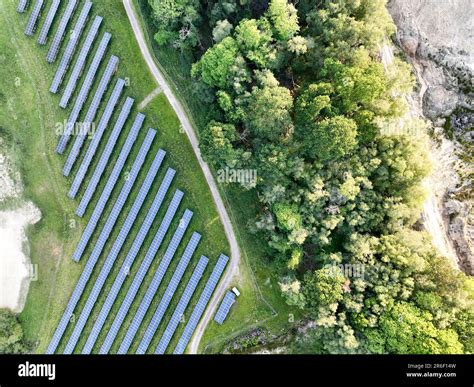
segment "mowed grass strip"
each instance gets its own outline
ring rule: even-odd
[[[0,98],[7,103],[0,105],[0,128],[11,138],[26,188],[26,196],[38,206],[43,214],[42,220],[28,230],[33,263],[38,265],[38,280],[32,283],[26,306],[21,316],[27,338],[36,344],[35,352],[43,353],[63,312],[87,258],[91,251],[99,233],[94,234],[81,262],[77,265],[70,258],[110,173],[130,128],[132,120],[138,111],[138,105],[156,86],[141,56],[121,3],[117,1],[95,1],[90,16],[100,15],[105,18],[99,35],[107,31],[112,33],[112,40],[106,58],[113,54],[120,58],[119,68],[111,83],[119,77],[127,79],[127,86],[118,106],[122,104],[126,95],[136,99],[136,103],[121,135],[102,179],[83,219],[73,215],[79,200],[67,199],[67,193],[89,143],[88,138],[69,178],[62,177],[61,172],[72,142],[62,157],[53,152],[58,139],[56,130],[67,117],[70,109],[63,110],[58,107],[59,96],[50,94],[48,90],[58,62],[49,67],[44,58],[48,47],[37,46],[35,38],[29,39],[22,34],[28,16],[16,14],[16,0],[1,1],[0,41],[4,49],[0,57],[1,65],[0,74],[5,81],[0,85]],[[75,352],[80,352],[103,302],[144,218],[168,165],[178,171],[169,193],[178,188],[184,191],[185,197],[171,227],[175,227],[185,207],[194,211],[194,217],[169,271],[171,274],[192,231],[199,231],[204,236],[192,260],[192,268],[201,254],[209,256],[212,266],[221,252],[228,253],[228,245],[211,196],[193,152],[170,105],[163,95],[158,95],[143,111],[147,118],[96,230],[101,230],[118,195],[149,126],[155,128],[158,133],[136,182],[81,299],[75,314],[80,313],[104,261],[136,196],[156,152],[161,148],[167,151],[165,161],[116,262],[81,337]],[[131,281],[143,258],[154,234],[157,230],[171,196],[166,199],[107,320],[103,331],[110,325]],[[119,111],[116,109],[87,174],[77,198],[81,197],[105,145]],[[169,232],[145,280],[139,295],[143,294],[171,237]],[[105,67],[104,61],[79,119],[83,119]],[[111,90],[109,86],[95,121],[96,125],[100,118]],[[182,289],[175,296],[167,314],[171,315]],[[74,101],[84,78],[84,70],[72,99]],[[73,58],[74,63],[84,38],[85,32]],[[74,326],[70,324],[64,336],[68,337]],[[144,323],[136,337],[142,336],[146,327]],[[160,290],[166,286],[170,278],[167,274]],[[79,13],[77,10],[69,28],[74,25]],[[57,58],[62,56],[65,45],[64,40]],[[63,350],[67,339],[63,339],[58,352]],[[127,318],[123,331],[133,315],[133,310]],[[101,334],[94,352],[104,339]],[[54,35],[57,22],[49,34]],[[206,270],[204,283],[211,271]],[[64,82],[68,80],[71,64]],[[91,63],[90,55],[85,68]],[[192,302],[197,301],[198,291]],[[138,305],[138,297],[132,308]],[[92,52],[97,48],[97,39]]]

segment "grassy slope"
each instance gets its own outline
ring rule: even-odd
[[[11,139],[26,188],[26,196],[37,204],[43,214],[43,219],[28,231],[33,263],[39,266],[39,280],[32,284],[25,309],[21,315],[27,338],[37,343],[36,352],[44,352],[85,262],[84,258],[78,266],[69,259],[107,179],[102,180],[83,220],[73,215],[77,202],[66,197],[72,178],[62,178],[61,171],[65,158],[54,154],[56,140],[54,129],[58,122],[63,122],[70,110],[62,111],[58,106],[58,97],[47,92],[56,66],[48,66],[44,60],[46,49],[36,45],[35,40],[26,38],[22,32],[28,16],[15,13],[16,0],[5,0],[1,5],[0,39],[2,48],[0,75],[4,81],[0,84],[0,98],[8,103],[0,105],[0,127]],[[160,147],[168,151],[166,160],[130,234],[104,287],[109,288],[145,216],[167,165],[177,169],[178,174],[157,219],[162,217],[173,192],[178,187],[185,192],[185,198],[178,212],[179,216],[186,207],[194,211],[194,218],[185,236],[186,242],[194,229],[204,235],[191,266],[195,265],[199,254],[206,254],[214,263],[219,253],[228,251],[228,246],[209,191],[185,135],[179,131],[179,123],[172,109],[163,95],[159,95],[144,109],[147,119],[124,169],[129,170],[148,127],[157,128],[158,135],[117,224],[121,226],[155,153]],[[125,93],[136,100],[134,116],[138,105],[156,86],[145,67],[122,6],[118,1],[95,1],[92,13],[105,17],[101,32],[110,31],[114,37],[106,58],[112,53],[120,57],[119,70],[112,83],[119,77],[129,77],[130,84]],[[159,224],[156,220],[131,271],[134,275]],[[98,230],[104,224],[125,177],[123,172],[99,225]],[[109,126],[85,181],[90,178],[110,131]],[[113,155],[115,159],[130,127],[130,118]],[[120,228],[116,226],[104,250],[109,250]],[[105,298],[103,291],[92,315],[97,315]],[[175,258],[163,283],[167,283],[177,263]],[[104,253],[92,275],[95,279],[105,258]],[[140,338],[151,316],[149,312],[139,332]],[[157,255],[162,255],[170,238],[170,232]],[[123,298],[130,282],[129,278],[118,297]],[[84,332],[90,332],[93,319],[89,319]],[[83,334],[76,352],[86,340],[88,334]],[[85,292],[90,292],[94,281],[90,280]],[[150,281],[154,272],[150,272],[145,279],[145,284]],[[106,177],[113,167],[113,160],[106,170]],[[184,242],[177,251],[179,255],[184,249]],[[80,303],[81,310],[87,297],[83,297]],[[178,221],[177,217],[170,230],[174,230]],[[175,297],[172,302],[171,310],[179,298]],[[115,304],[112,315],[116,313],[119,303]],[[178,296],[184,288],[183,282],[178,290]],[[85,255],[89,252],[94,243],[90,243]],[[71,325],[66,332],[67,337],[72,331]],[[75,175],[79,162],[70,175]],[[77,197],[83,196],[84,185]],[[156,297],[151,310],[158,304]],[[105,326],[112,324],[110,316]],[[22,84],[16,86],[17,76]],[[187,271],[185,279],[190,276],[191,270]],[[142,286],[140,296],[147,288]],[[105,60],[100,69],[105,70]],[[92,239],[97,240],[97,231]],[[129,314],[127,322],[134,316]],[[57,26],[56,19],[52,34]],[[64,339],[60,349],[66,344]],[[199,289],[205,284],[202,280]],[[178,333],[184,328],[181,324]],[[59,57],[64,49],[64,42]]]
[[[277,279],[273,276],[270,266],[265,260],[265,247],[266,243],[248,231],[248,222],[255,217],[258,210],[258,202],[255,192],[244,192],[236,187],[220,185],[220,190],[234,225],[242,254],[242,261],[240,267],[240,282],[236,283],[242,293],[224,325],[219,327],[213,320],[208,328],[201,343],[201,351],[214,352],[221,350],[225,341],[255,326],[264,326],[274,334],[278,334],[290,325],[289,321],[298,321],[298,311],[293,308],[288,307],[280,295]],[[209,108],[208,104],[199,99],[199,95],[193,92],[193,81],[190,76],[191,59],[172,49],[157,46],[153,39],[153,22],[150,17],[150,11],[146,0],[135,0],[134,4],[142,19],[142,24],[145,28],[149,45],[152,49],[159,65],[177,97],[180,99],[189,116],[194,123],[194,127],[200,130],[206,124]]]

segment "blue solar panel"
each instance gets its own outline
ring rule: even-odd
[[[88,297],[85,305],[78,319],[73,332],[70,337],[65,349],[64,353],[68,354],[72,353],[94,306],[115,262],[118,255],[134,223],[143,204],[161,165],[165,155],[165,151],[159,150],[156,155],[136,198],[128,215],[111,249],[108,254],[94,285]]]
[[[30,36],[34,34],[36,27],[38,18],[39,18],[44,2],[44,0],[36,0],[36,2],[27,24],[25,31],[25,35]]]
[[[76,134],[76,138],[63,169],[63,175],[68,176],[80,152],[82,146],[88,133],[91,131],[92,124],[107,87],[117,67],[119,59],[113,55],[110,59],[98,86],[96,92],[87,112],[84,120],[81,125],[80,132]]]
[[[102,153],[97,166],[90,181],[89,185],[78,209],[76,212],[79,216],[83,215],[92,196],[103,173],[123,127],[130,113],[134,100],[128,96],[124,103],[118,118],[104,150]],[[101,120],[87,151],[86,155],[75,177],[68,195],[71,199],[75,197],[86,174],[93,157],[98,147],[104,131],[110,118],[108,114],[112,112],[106,109],[103,116],[103,121]],[[123,88],[123,81],[120,87]]]
[[[88,0],[84,5],[77,21],[71,34],[70,33],[70,38],[64,52],[59,65],[57,69],[50,88],[50,92],[55,93],[57,92],[62,82],[64,75],[68,68],[73,55],[81,36],[90,11],[92,6],[92,2]]]
[[[139,269],[132,282],[123,301],[104,342],[100,350],[100,354],[108,353],[129,310],[131,305],[134,300],[144,278],[163,240],[180,203],[184,194],[179,190],[177,190],[158,230],[141,264]],[[172,239],[164,256],[159,265],[159,270],[166,272],[172,257],[188,226],[192,216],[192,211],[186,210]]]
[[[232,291],[228,291],[224,297],[217,311],[214,319],[218,324],[222,325],[226,318],[229,312],[231,307],[235,301],[236,296],[235,295]]]
[[[22,13],[24,13],[28,4],[28,0],[20,0],[17,8],[17,12]]]
[[[194,232],[176,269],[148,326],[135,354],[145,354],[155,333],[162,320],[184,274],[201,238],[200,233]],[[152,301],[157,289],[154,289],[151,284],[145,295],[134,319],[131,324],[119,351],[119,353],[126,353],[129,348],[136,333]],[[161,275],[156,272],[155,276]]]
[[[176,354],[183,354],[202,316],[213,293],[229,259],[226,255],[221,254],[217,263],[211,275],[208,280],[204,289],[194,309],[181,337],[180,338],[176,347],[173,353]]]
[[[106,204],[113,189],[132,147],[145,118],[144,114],[138,113],[133,124],[124,146],[123,146],[119,156],[110,175],[106,185],[102,193],[98,203]],[[111,142],[110,138],[107,147],[103,152],[93,176],[76,210],[76,215],[83,216],[95,190],[103,173],[110,155],[113,149],[115,142]],[[103,208],[99,211],[102,213]],[[111,148],[108,148],[110,144]]]
[[[86,100],[94,79],[96,73],[105,53],[106,48],[112,35],[105,33],[86,75],[86,77],[81,87],[80,91],[65,127],[64,132],[61,137],[56,148],[56,153],[63,154],[70,136],[73,132],[81,110]]]
[[[83,44],[79,53],[76,61],[70,75],[59,104],[62,108],[66,107],[76,87],[78,81],[81,75],[89,53],[92,48],[94,41],[98,34],[99,29],[103,19],[99,16],[96,16]],[[100,49],[96,52],[100,53]]]
[[[59,25],[49,50],[47,54],[47,62],[51,64],[55,60],[65,33],[68,23],[71,18],[77,4],[77,0],[69,0],[68,4],[64,13],[62,17]]]
[[[204,256],[201,257],[180,299],[176,308],[156,349],[155,354],[164,354],[174,334],[195,291],[202,277],[209,260]]]
[[[53,21],[57,12],[59,4],[60,4],[60,0],[53,0],[47,15],[44,23],[40,32],[38,40],[38,44],[42,45],[46,44],[48,34]]]
[[[81,275],[58,326],[48,347],[47,353],[54,353],[61,339],[79,300],[91,275],[104,246],[113,228],[134,183],[139,171],[142,166],[156,132],[150,129],[137,156],[130,173],[125,182],[114,206],[110,213]]]
[[[73,260],[79,261],[100,219],[106,204],[114,187],[125,162],[125,157],[118,161],[95,207],[92,215],[89,221],[78,245],[73,255]],[[140,151],[148,149],[156,132],[150,129]],[[144,156],[141,152],[135,160],[134,165],[137,165]],[[127,140],[132,140],[137,135],[133,133]],[[123,186],[125,187],[129,181],[128,178]],[[127,143],[123,148],[127,147],[126,151],[129,146]],[[121,155],[124,154],[124,149],[122,149]]]
[[[145,219],[135,239],[119,272],[116,277],[111,289],[109,292],[83,349],[81,354],[90,354],[108,315],[113,305],[124,282],[127,277],[139,251],[149,230],[150,229],[163,202],[167,192],[176,173],[173,169],[169,168],[163,180]]]

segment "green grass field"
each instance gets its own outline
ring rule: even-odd
[[[248,231],[248,225],[258,211],[258,200],[255,192],[246,192],[231,184],[229,185],[220,185],[220,191],[232,221],[239,242],[242,258],[239,270],[239,278],[234,285],[238,287],[242,294],[233,307],[224,325],[220,326],[213,321],[209,325],[201,342],[201,352],[219,352],[228,340],[255,327],[265,327],[272,334],[278,334],[283,332],[299,319],[300,315],[298,310],[287,305],[281,296],[277,279],[272,273],[270,265],[266,259],[265,242]],[[161,68],[171,87],[176,97],[180,100],[199,133],[208,120],[209,104],[200,99],[193,89],[193,81],[190,75],[192,60],[188,55],[179,53],[174,49],[160,47],[153,41],[153,21],[150,15],[150,9],[146,0],[134,0],[135,10],[139,13],[148,43],[157,60],[157,65]]]
[[[38,280],[31,284],[26,306],[20,317],[25,330],[26,338],[35,343],[35,352],[43,353],[55,329],[99,232],[95,232],[80,264],[74,263],[70,258],[107,180],[103,177],[83,220],[73,214],[79,200],[70,200],[66,195],[81,159],[77,161],[70,178],[63,178],[61,172],[66,156],[58,156],[54,151],[57,140],[54,128],[66,119],[71,107],[64,111],[58,106],[59,98],[48,91],[57,64],[48,66],[45,59],[47,48],[36,45],[37,34],[31,39],[22,34],[29,14],[16,14],[17,0],[5,0],[0,4],[0,39],[2,50],[0,57],[0,100],[0,133],[9,140],[9,150],[15,154],[15,162],[21,173],[26,188],[25,196],[39,207],[43,215],[42,220],[28,230],[32,261],[39,266]],[[149,127],[157,129],[158,133],[140,174],[100,258],[76,311],[81,311],[109,250],[116,238],[156,152],[160,147],[167,151],[166,159],[118,258],[84,330],[76,352],[82,348],[103,302],[144,218],[168,166],[175,168],[178,173],[154,224],[132,268],[130,277],[125,283],[103,331],[106,332],[146,251],[176,188],[183,189],[185,196],[176,217],[152,267],[144,282],[148,284],[185,207],[195,212],[191,224],[150,309],[154,311],[168,282],[192,232],[199,231],[203,237],[189,268],[168,310],[173,310],[199,256],[204,253],[211,261],[192,301],[194,305],[220,252],[228,253],[228,245],[208,188],[189,144],[172,109],[164,96],[160,94],[143,110],[147,118],[96,230],[100,230],[106,219]],[[112,41],[85,106],[89,104],[106,63],[112,53],[120,58],[119,70],[110,84],[113,85],[118,77],[126,77],[130,82],[124,94],[135,98],[135,105],[104,175],[109,175],[140,103],[156,86],[142,59],[122,5],[118,0],[94,1],[93,14],[105,17],[99,33],[112,32]],[[90,178],[111,130],[110,123],[85,180]],[[171,315],[168,311],[150,348],[153,350]],[[148,313],[131,350],[135,349],[152,315]],[[127,327],[139,303],[135,301],[123,326]],[[181,323],[170,347],[172,349],[185,325]],[[122,328],[112,350],[116,350],[125,332]],[[58,16],[49,35],[51,39],[58,24]],[[68,337],[74,328],[71,323],[63,337]],[[140,300],[147,287],[143,285],[136,300]],[[77,197],[81,197],[86,187],[84,182]],[[104,337],[102,333],[94,350],[96,351]],[[63,339],[59,351],[63,349],[67,341]],[[76,10],[72,26],[80,13]],[[58,59],[66,46],[64,41]],[[43,11],[40,27],[47,11]],[[97,118],[105,106],[103,101]],[[111,122],[119,115],[116,110]],[[85,154],[87,142],[80,156]],[[113,87],[109,86],[106,99]],[[72,61],[77,58],[78,48]],[[80,118],[85,115],[85,107]]]

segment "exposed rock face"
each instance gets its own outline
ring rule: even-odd
[[[420,86],[418,92],[423,115],[433,121],[433,157],[436,163],[431,186],[444,222],[444,232],[455,250],[459,268],[469,274],[474,275],[474,228],[472,175],[474,170],[472,160],[474,117],[474,17],[474,0],[391,0],[388,5],[388,9],[397,27],[397,42],[414,66]],[[456,176],[446,179],[447,171],[454,171]],[[424,220],[431,218],[425,214]],[[426,230],[431,231],[428,224]]]

